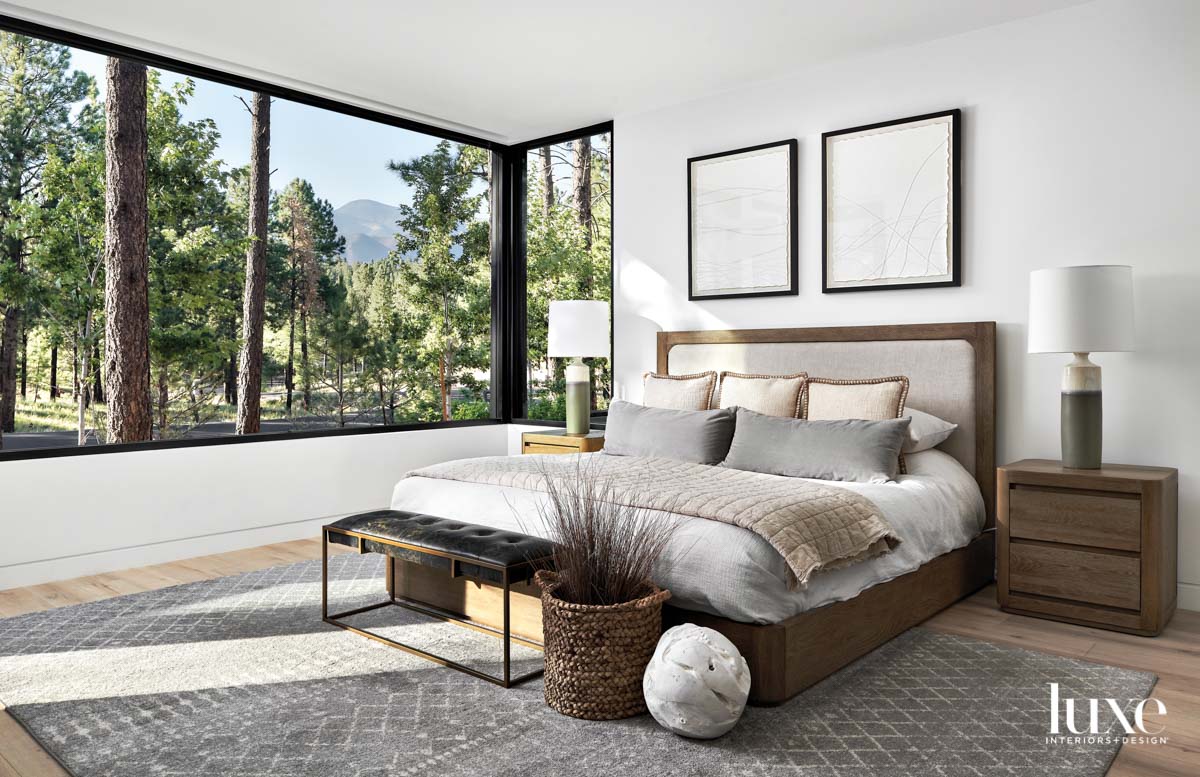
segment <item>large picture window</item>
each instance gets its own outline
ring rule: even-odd
[[[463,142],[92,52],[33,36],[0,30],[0,328],[0,451],[7,452],[148,441],[201,440],[234,435],[340,430],[491,418],[492,159],[488,144]],[[549,148],[548,190],[531,197],[530,274],[530,397],[549,418],[561,417],[561,367],[545,360],[545,299],[566,296],[608,299],[610,266],[607,144],[604,136]],[[598,365],[598,398],[604,403],[611,372]],[[144,140],[121,134],[144,125]]]
[[[557,300],[600,300],[612,303],[612,134],[611,129],[529,148],[525,155],[526,345],[526,419],[561,421],[565,418],[565,360],[547,357],[547,336],[550,301]],[[591,368],[593,413],[605,411],[612,396],[612,357],[585,359]]]

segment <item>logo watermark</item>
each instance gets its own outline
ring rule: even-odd
[[[1113,698],[1097,699],[1085,699],[1061,698],[1059,683],[1050,683],[1050,733],[1045,739],[1046,744],[1110,744],[1116,742],[1124,744],[1162,744],[1168,740],[1163,734],[1165,726],[1147,716],[1165,716],[1167,712],[1165,704],[1161,700],[1149,698],[1138,701],[1129,715],[1125,711],[1135,700],[1122,704]]]

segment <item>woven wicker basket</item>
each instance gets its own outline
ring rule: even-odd
[[[553,594],[560,584],[557,572],[542,570],[534,577],[541,590],[542,613],[545,648],[545,699],[548,705],[565,715],[590,720],[611,720],[630,717],[647,711],[642,688],[643,675],[661,634],[662,606],[671,594],[648,583],[650,594],[638,600],[616,605],[584,605],[566,602]]]

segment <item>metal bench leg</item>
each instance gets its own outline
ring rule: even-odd
[[[322,620],[330,625],[363,636],[441,665],[506,688],[511,688],[544,674],[544,667],[513,678],[511,648],[513,641],[537,649],[542,649],[542,645],[512,634],[511,613],[511,581],[508,571],[501,568],[491,567],[502,574],[503,628],[499,630],[474,621],[469,618],[398,596],[397,559],[389,554],[386,569],[388,588],[388,600],[333,614],[329,614],[329,531],[323,527],[321,536],[322,554]],[[503,671],[501,676],[493,676],[473,668],[341,621],[342,619],[391,606],[397,606],[447,622],[453,622],[503,639]],[[454,577],[458,560],[452,558],[451,572]],[[363,539],[359,536],[359,553],[364,552]]]
[[[511,673],[511,660],[510,656],[511,650],[510,605],[510,584],[507,572],[503,572],[503,581],[503,686],[506,688],[510,687]]]
[[[327,621],[328,617],[328,532],[322,529],[321,536],[322,560],[322,619]]]
[[[396,596],[396,572],[395,557],[387,554],[386,559],[386,585],[388,593],[390,599],[395,600]]]

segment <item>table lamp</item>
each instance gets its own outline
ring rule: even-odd
[[[550,301],[549,309],[548,356],[554,358],[571,358],[566,368],[566,428],[568,434],[586,434],[590,427],[591,398],[590,393],[590,368],[582,362],[582,357],[609,357],[610,350],[609,303],[602,301]]]
[[[1074,359],[1064,367],[1061,400],[1061,440],[1063,465],[1070,468],[1093,469],[1101,467],[1102,428],[1101,368],[1088,359],[1090,353],[1112,351],[1133,351],[1134,345],[1132,267],[1123,265],[1093,265],[1052,268],[1033,271],[1030,276],[1028,353],[1074,353]]]

